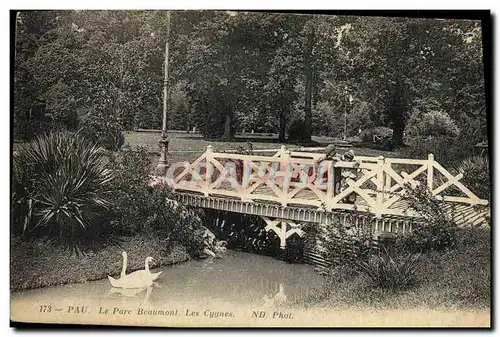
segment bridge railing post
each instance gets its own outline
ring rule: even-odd
[[[288,204],[288,195],[292,172],[291,169],[290,160],[291,154],[291,150],[285,148],[281,156],[282,159],[280,164],[284,166],[284,171],[282,176],[283,178],[283,184],[281,202],[282,205],[285,206]],[[283,151],[283,146],[282,149]]]
[[[385,177],[385,169],[384,171],[385,163],[385,157],[380,155],[377,159],[377,174],[376,185],[377,189],[376,206],[375,214],[377,218],[381,218],[384,213],[385,186],[384,175]]]
[[[431,152],[428,156],[427,169],[427,185],[430,192],[432,192],[433,188],[433,180],[434,160],[434,156]]]
[[[327,168],[328,168],[327,173],[327,197],[328,203],[332,200],[335,194],[334,167],[334,162],[329,162]]]
[[[212,145],[208,145],[206,151],[206,163],[205,182],[204,195],[207,196],[209,195],[210,188],[211,182],[212,184],[213,166],[212,160],[213,158],[213,147]]]

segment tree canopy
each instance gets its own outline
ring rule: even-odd
[[[486,134],[486,116],[481,23],[477,21],[465,20],[289,14],[285,13],[253,13],[218,11],[175,11],[171,14],[169,100],[169,127],[183,130],[196,126],[208,138],[231,138],[240,130],[275,131],[283,141],[291,125],[298,122],[304,125],[304,139],[309,139],[313,133],[342,137],[346,113],[348,137],[372,127],[388,127],[392,129],[395,146],[402,144],[404,132],[426,136],[439,128],[431,125],[444,121],[453,129],[438,132],[466,137],[472,141],[483,141]],[[19,12],[16,18],[14,129],[16,138],[25,138],[52,128],[76,129],[84,125],[102,124],[122,130],[161,127],[164,48],[166,40],[166,11],[88,11],[41,11]],[[428,118],[430,123],[422,124],[421,118]]]

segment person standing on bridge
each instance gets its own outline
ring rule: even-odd
[[[359,167],[361,163],[359,161],[355,161],[353,168],[344,168],[341,173],[340,179],[338,181],[336,178],[337,184],[335,194],[339,193],[349,187],[348,181],[349,179],[355,181],[358,179],[358,175]],[[342,161],[350,162],[354,162],[354,150],[350,150],[341,156]],[[356,193],[350,193],[341,201],[345,203],[354,204],[356,200]]]
[[[336,149],[334,144],[330,144],[325,148],[324,155],[314,160],[314,173],[312,174],[318,175],[318,169],[321,163],[326,160],[334,160],[336,157]]]

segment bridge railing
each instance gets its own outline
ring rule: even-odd
[[[290,151],[283,147],[273,156],[261,156],[214,152],[212,147],[208,146],[206,152],[192,163],[184,163],[170,170],[171,177],[166,178],[175,191],[197,193],[207,196],[219,196],[238,199],[244,201],[262,201],[286,205],[297,205],[328,210],[338,209],[369,212],[378,216],[387,215],[413,215],[406,205],[402,194],[408,186],[414,187],[423,183],[437,199],[449,202],[473,205],[487,205],[488,201],[479,198],[460,182],[462,174],[454,176],[438,163],[431,153],[426,160],[359,156],[355,156],[353,161],[327,160],[317,164],[316,160],[323,154]]]

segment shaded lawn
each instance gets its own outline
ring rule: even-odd
[[[345,268],[338,267],[332,270],[325,287],[299,299],[295,305],[310,307],[314,306],[331,308],[360,307],[387,309],[436,308],[449,309],[468,309],[489,310],[491,298],[491,260],[490,249],[491,231],[482,229],[465,229],[460,232],[458,245],[452,250],[442,253],[436,252],[422,256],[419,268],[419,283],[413,288],[408,290],[393,292],[374,287],[367,278]]]
[[[169,152],[168,161],[173,162],[186,160],[192,161],[199,157],[206,149],[208,145],[212,145],[215,152],[233,151],[241,147],[248,150],[247,140],[251,141],[254,150],[272,149],[278,150],[281,145],[285,145],[289,148],[295,150],[301,148],[297,145],[288,143],[282,144],[272,136],[254,136],[250,139],[251,134],[247,134],[243,137],[237,136],[235,140],[231,141],[206,140],[199,134],[171,132],[169,135]],[[158,142],[161,136],[160,132],[143,132],[129,131],[125,133],[125,144],[130,146],[132,149],[141,146],[145,147],[147,151],[151,153],[153,161],[156,163],[159,152],[159,147]],[[395,152],[377,150],[364,147],[354,147],[352,148],[356,155],[371,156],[397,157],[399,153]],[[317,147],[325,147],[328,143],[337,141],[339,139],[323,137],[312,137],[317,143]],[[351,148],[338,146],[340,152],[346,151]],[[265,155],[273,155],[273,152],[269,152]]]
[[[125,250],[128,254],[128,264],[127,273],[144,268],[144,261],[147,256],[151,256],[155,259],[157,264],[150,267],[155,268],[161,266],[183,262],[190,258],[183,246],[178,245],[172,246],[172,243],[156,237],[150,237],[143,235],[137,235],[132,237],[123,237],[120,245],[109,245],[95,252],[90,252],[83,255],[72,254],[59,247],[39,241],[27,242],[17,238],[11,238],[11,258],[10,262],[11,270],[11,291],[25,290],[42,287],[85,282],[106,278],[107,275],[116,276],[120,274],[122,266],[122,259],[121,252]]]

